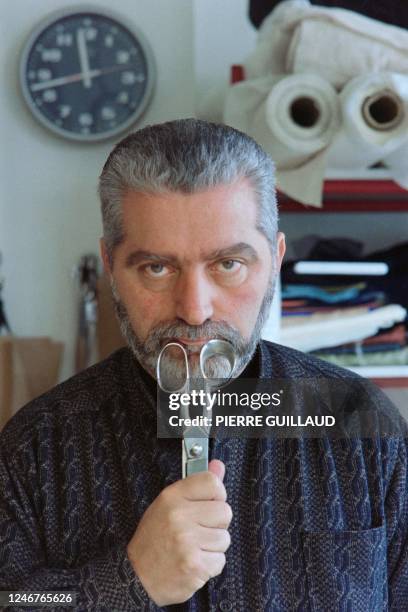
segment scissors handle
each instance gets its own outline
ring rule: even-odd
[[[187,352],[185,348],[182,344],[175,342],[170,342],[161,349],[156,366],[157,380],[160,387],[163,391],[168,393],[175,392],[185,392],[190,393],[191,389],[191,385],[189,365]],[[184,478],[194,473],[208,470],[209,437],[210,431],[210,427],[185,427],[183,431],[182,448],[182,477]],[[161,366],[161,362],[166,350],[171,347],[178,348],[182,353],[184,362],[185,378],[182,384],[179,388],[168,388],[168,381],[164,381],[162,377]],[[201,374],[204,380],[204,388],[211,383],[206,375],[206,364],[207,360],[217,355],[221,355],[228,360],[230,367],[229,379],[232,375],[235,365],[235,355],[233,347],[229,342],[217,339],[209,340],[201,349],[200,354],[200,368]],[[184,416],[189,418],[189,407],[183,407]],[[210,418],[210,412],[206,415]]]

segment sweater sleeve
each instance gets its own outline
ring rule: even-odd
[[[393,471],[391,475],[385,501],[385,506],[387,529],[387,555],[388,575],[389,611],[398,611],[406,608],[406,604],[408,600],[408,438],[400,438],[399,440],[391,439],[386,442],[389,446],[397,444],[396,458]]]
[[[39,504],[35,497],[35,486],[36,472],[42,466],[27,466],[23,474],[17,467],[22,464],[13,460],[15,455],[11,450],[6,448],[6,439],[0,435],[0,590],[39,591],[55,591],[64,590],[76,593],[76,610],[83,611],[140,610],[147,611],[159,609],[149,597],[135,573],[126,553],[126,543],[121,543],[81,566],[70,569],[59,567],[50,567],[47,561],[47,545],[43,534],[39,517]]]

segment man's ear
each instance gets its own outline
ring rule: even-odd
[[[108,253],[105,241],[103,237],[101,237],[99,242],[100,246],[100,253],[103,264],[104,270],[109,279],[111,279],[112,275],[112,271],[111,262]]]
[[[278,232],[277,237],[276,261],[277,271],[279,271],[281,267],[282,262],[286,249],[285,234],[282,232]]]

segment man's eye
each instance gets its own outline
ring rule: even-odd
[[[144,266],[144,270],[146,274],[152,278],[159,278],[163,277],[167,274],[169,270],[168,269],[165,265],[158,263],[154,263]]]
[[[231,259],[227,259],[229,260],[224,260],[220,262],[217,264],[218,268],[221,272],[226,272],[230,273],[237,272],[239,271],[242,265],[243,264],[239,261]]]

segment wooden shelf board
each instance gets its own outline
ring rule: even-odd
[[[391,180],[377,179],[379,180],[326,180],[324,187],[323,207],[319,208],[299,203],[282,193],[278,193],[279,210],[283,213],[302,213],[306,212],[321,213],[380,212],[408,212],[408,191],[404,189]]]
[[[381,387],[408,387],[408,365],[397,365],[395,366],[387,366],[347,367],[352,371],[362,376],[370,379]]]

